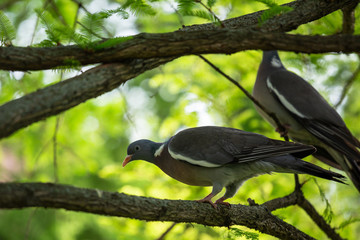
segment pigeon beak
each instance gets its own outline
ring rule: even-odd
[[[132,155],[127,155],[124,160],[122,166],[125,167],[130,161],[132,157]]]

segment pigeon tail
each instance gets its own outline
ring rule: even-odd
[[[283,169],[290,169],[299,174],[307,174],[321,178],[334,181],[341,183],[346,184],[343,180],[345,180],[346,177],[338,173],[328,170],[326,170],[318,166],[295,157],[291,158],[287,157],[286,158],[282,157],[273,159],[268,159],[266,160],[275,164]]]

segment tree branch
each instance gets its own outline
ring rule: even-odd
[[[330,226],[325,220],[316,210],[312,204],[305,198],[302,191],[298,191],[297,194],[297,205],[299,205],[311,218],[318,226],[330,239],[337,240],[343,240],[343,238],[337,233],[336,233],[335,229]]]
[[[301,189],[302,188],[295,188],[295,191],[288,195],[284,197],[274,199],[266,202],[261,205],[265,207],[271,212],[280,208],[285,208],[289,206],[296,205],[300,206],[311,218],[318,226],[330,239],[337,240],[344,240],[325,220],[316,210],[313,206],[305,197]]]
[[[354,3],[348,5],[343,8],[342,7],[343,18],[342,33],[347,34],[353,34],[355,29],[355,9],[358,4],[358,2],[354,2]]]
[[[284,13],[286,14],[280,14],[268,20],[259,27],[258,23],[260,17],[264,11],[260,11],[231,19],[223,20],[222,22],[226,28],[230,29],[251,28],[258,29],[265,32],[286,32],[297,29],[301,25],[321,18],[335,11],[356,3],[358,3],[358,0],[319,0],[315,1],[311,0],[304,0],[300,1],[295,1],[282,5],[290,7],[294,10]],[[194,25],[185,27],[180,30],[184,31],[188,31],[209,30],[217,28],[214,24],[210,23],[208,24]]]
[[[161,34],[151,34],[145,33],[139,34],[127,41],[113,47],[96,51],[83,49],[77,46],[61,46],[48,48],[6,47],[0,48],[0,68],[4,70],[39,70],[52,68],[65,65],[70,60],[76,60],[83,65],[98,63],[112,63],[131,58],[176,57],[193,54],[214,53],[234,53],[242,50],[255,49],[274,49],[309,53],[334,52],[360,52],[359,36],[307,36],[285,35],[280,32],[295,29],[302,24],[315,20],[357,1],[352,0],[342,1],[334,1],[320,0],[318,1],[297,1],[289,4],[294,10],[270,19],[259,28],[257,20],[262,11],[236,18],[223,21],[227,29],[220,29],[208,24],[190,26],[174,32]],[[273,34],[269,32],[278,32]]]
[[[221,226],[242,225],[282,239],[314,239],[273,215],[264,206],[256,206],[234,205],[230,208],[222,206],[217,209],[212,208],[209,204],[198,203],[195,201],[171,200],[165,200],[127,195],[122,193],[114,193],[97,190],[80,188],[65,185],[45,183],[0,183],[0,208],[5,209],[9,209],[31,207],[37,207],[62,209],[85,212],[103,215],[133,218],[141,220],[152,221],[190,222],[212,226]]]
[[[216,71],[241,90],[246,96],[248,98],[253,102],[253,104],[257,106],[268,115],[273,119],[277,126],[278,131],[286,133],[286,130],[277,117],[274,113],[269,111],[258,101],[243,87],[236,81],[217,67],[207,59],[199,54],[199,57],[203,60],[209,65]],[[282,134],[282,138],[283,136],[286,141],[289,141],[289,136],[288,138],[287,134]]]
[[[0,69],[7,70],[19,70],[23,71],[48,69],[65,65],[70,60],[79,62],[83,65],[99,63],[112,63],[135,58],[177,57],[195,54],[217,53],[230,54],[245,50],[256,50],[258,49],[269,50],[277,49],[278,50],[308,53],[340,52],[347,53],[360,52],[360,36],[356,35],[311,36],[297,35],[278,33],[266,33],[249,29],[243,30],[218,29],[214,30],[185,32],[178,31],[170,33],[152,34],[144,33],[136,35],[132,39],[112,47],[94,51],[83,49],[77,46],[64,46],[37,48],[17,47],[0,47]]]
[[[80,75],[34,92],[0,106],[0,138],[7,137],[19,129],[23,128],[31,124],[69,109],[87,100],[98,96],[106,92],[110,91],[132,78],[133,78],[147,70],[152,69],[164,63],[173,60],[169,58],[160,58],[162,59],[134,60],[117,64],[102,65],[89,70]]]

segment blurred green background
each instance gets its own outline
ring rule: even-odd
[[[250,102],[242,92],[216,72],[197,56],[182,57],[151,71],[146,72],[109,93],[88,101],[64,113],[37,123],[19,131],[0,142],[0,181],[33,182],[54,182],[57,175],[59,183],[157,198],[193,200],[202,198],[210,192],[211,188],[187,186],[168,177],[153,165],[139,161],[133,162],[125,168],[121,167],[129,142],[142,138],[147,138],[157,141],[164,141],[182,128],[206,125],[228,126],[259,133],[275,139],[281,139],[272,127],[261,119]],[[51,209],[30,208],[21,210],[0,210],[0,240],[41,239],[158,239],[173,223],[149,222]],[[27,46],[40,43],[47,38],[46,25],[36,14],[35,10],[47,16],[48,23],[74,27],[81,33],[81,26],[75,22],[76,14],[80,23],[87,23],[85,11],[73,0],[0,0],[0,10],[10,19],[16,30],[16,37],[11,43],[17,46]],[[344,85],[359,66],[359,56],[355,54],[313,54],[309,55],[279,52],[285,66],[308,80],[333,104],[337,103]],[[360,200],[358,192],[352,185],[346,186],[301,175],[301,181],[309,180],[303,189],[306,197],[310,200],[320,213],[325,213],[327,218],[344,238],[353,239],[360,235]],[[97,33],[103,37],[127,36],[142,32],[162,32],[175,31],[183,25],[201,24],[209,21],[196,17],[181,17],[175,11],[177,3],[171,0],[149,1],[156,15],[130,12],[129,18],[125,19],[116,14],[102,21]],[[46,70],[48,71],[20,72],[0,71],[0,104],[81,73],[75,70]],[[250,197],[259,203],[291,193],[294,187],[293,175],[287,174],[274,174],[261,176],[247,181],[229,202],[246,204]],[[261,51],[245,51],[230,55],[206,55],[209,60],[251,92],[261,58]],[[178,224],[166,235],[167,239],[236,239],[236,233],[226,228],[209,227],[195,224]],[[360,114],[360,84],[358,76],[345,99],[338,109],[354,135],[360,138],[359,118]],[[218,0],[212,9],[222,20],[267,8],[263,3],[252,0]],[[277,216],[318,239],[327,238],[298,206],[274,211]],[[309,34],[334,34],[341,31],[342,13],[338,11],[317,21],[302,26],[292,33]],[[117,8],[126,1],[84,0],[82,5],[92,13]],[[56,140],[56,149],[57,168],[54,169],[54,136]],[[306,160],[328,168],[309,156]],[[259,239],[275,239],[259,233]],[[256,232],[242,227],[235,227],[242,230]],[[325,193],[326,201],[319,193]],[[275,1],[280,4],[289,1]],[[357,23],[356,34],[360,31]],[[359,10],[356,17],[359,21]]]

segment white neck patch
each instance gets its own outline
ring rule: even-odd
[[[164,146],[164,144],[162,144],[155,152],[154,157],[156,157],[160,156],[163,150]]]
[[[275,57],[272,57],[271,61],[271,65],[274,67],[278,68],[282,67],[282,65],[281,61],[274,56]]]
[[[168,150],[170,154],[173,158],[177,160],[181,160],[198,166],[205,167],[218,167],[223,166],[220,164],[216,164],[209,162],[205,160],[196,160],[189,157],[178,154],[170,150],[172,149],[168,148]]]

